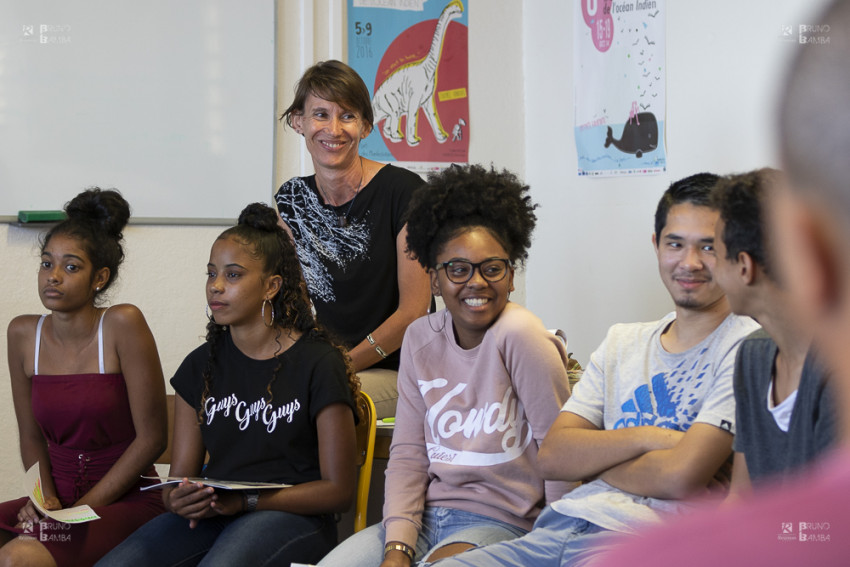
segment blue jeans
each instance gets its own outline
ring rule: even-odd
[[[609,540],[618,540],[610,536],[617,534],[587,521],[561,514],[547,506],[538,518],[531,532],[522,537],[488,546],[470,550],[434,563],[434,567],[506,566],[563,567],[578,567],[584,565],[601,551],[617,543],[609,544]]]
[[[278,511],[258,511],[253,513],[231,516],[222,516],[201,520],[196,528],[190,529],[188,520],[172,513],[161,514],[137,530],[98,563],[97,567],[167,567],[212,566],[231,567],[236,565],[265,566],[289,566],[291,562],[312,563],[324,556],[336,543],[336,525],[332,516],[304,516]]]
[[[481,546],[519,537],[527,533],[523,529],[490,517],[449,508],[439,507],[430,507],[425,509],[422,516],[422,526],[416,546],[416,560],[423,561],[434,550],[453,543],[461,542]],[[319,567],[374,567],[380,564],[383,559],[385,540],[385,530],[381,524],[375,524],[351,536],[338,546],[319,563]]]

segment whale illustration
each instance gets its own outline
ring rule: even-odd
[[[607,130],[607,136],[604,144],[606,148],[613,144],[616,148],[625,153],[635,154],[637,158],[642,157],[643,153],[655,150],[658,144],[658,127],[656,118],[652,112],[640,112],[633,117],[625,124],[620,140],[613,139],[613,129],[609,126]]]

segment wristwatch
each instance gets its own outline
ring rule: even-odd
[[[245,504],[245,511],[249,513],[255,511],[257,507],[259,496],[259,491],[255,490],[248,490],[243,492],[243,497]]]

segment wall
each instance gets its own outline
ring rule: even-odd
[[[773,148],[774,98],[776,79],[786,57],[797,47],[780,39],[780,24],[814,24],[807,15],[813,4],[802,0],[773,0],[693,2],[667,0],[667,127],[668,171],[666,175],[601,179],[576,176],[577,164],[573,130],[572,39],[573,3],[560,0],[525,1],[523,19],[523,45],[526,94],[526,177],[540,206],[538,227],[527,270],[528,308],[541,315],[548,326],[558,326],[567,332],[570,349],[584,365],[612,323],[654,320],[674,308],[658,276],[651,238],[655,205],[670,182],[700,171],[729,173],[776,164]]]

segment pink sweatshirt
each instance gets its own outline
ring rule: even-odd
[[[574,487],[568,483],[543,481],[536,468],[537,448],[569,396],[565,346],[528,310],[510,302],[476,348],[464,350],[454,340],[451,315],[445,310],[417,320],[407,329],[401,351],[401,364],[398,378],[399,400],[386,480],[384,514],[387,541],[399,541],[415,546],[424,506],[447,507],[489,516],[529,530],[543,506]]]

